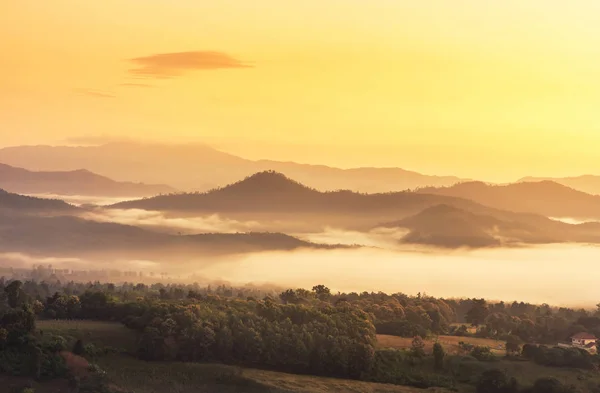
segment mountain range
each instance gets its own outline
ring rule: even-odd
[[[2,191],[0,195],[0,252],[17,252],[32,255],[51,255],[55,257],[82,257],[97,256],[101,258],[113,257],[138,259],[183,261],[200,256],[235,254],[256,251],[292,250],[300,248],[317,248],[328,249],[346,246],[322,245],[313,243],[280,233],[207,233],[192,235],[176,235],[152,231],[128,225],[90,220],[79,217],[79,213],[85,209],[76,208],[61,201],[29,197]]]
[[[53,199],[46,199],[20,195],[0,189],[0,211],[8,211],[26,213],[48,213],[57,212],[61,213],[74,212],[76,208],[61,200]]]
[[[83,169],[71,171],[32,171],[3,164],[0,164],[0,187],[8,191],[23,194],[46,194],[67,195],[137,197],[142,197],[174,192],[174,188],[164,185],[156,185],[128,182],[118,182]]]
[[[405,217],[437,204],[445,203],[476,210],[484,207],[466,199],[408,192],[396,192],[372,194],[363,194],[350,191],[336,191],[322,192],[304,185],[280,173],[272,171],[264,171],[252,175],[238,182],[206,192],[172,194],[118,203],[107,207],[114,209],[137,209],[166,212],[172,215],[186,216],[219,214],[219,216],[240,220],[288,222],[300,221],[314,225],[314,230],[321,229],[324,225],[350,229],[360,229],[365,225],[369,226],[389,217]]]
[[[264,160],[254,161],[235,156],[204,145],[181,145],[147,144],[131,142],[116,142],[98,146],[19,146],[0,149],[0,162],[33,171],[71,171],[83,168],[98,174],[122,182],[142,182],[152,184],[167,184],[180,190],[193,191],[204,191],[228,184],[257,172],[267,170],[276,170],[296,179],[311,187],[324,191],[347,189],[362,192],[378,192],[397,191],[426,186],[448,186],[467,179],[450,176],[431,176],[396,168],[364,168],[342,169],[319,165],[312,165]]]
[[[493,185],[480,182],[466,182],[447,187],[435,188],[431,187],[421,188],[417,192],[429,195],[449,196],[468,199],[487,206],[510,211],[534,213],[549,217],[566,218],[573,218],[583,220],[600,220],[600,195],[591,195],[568,187],[552,181],[541,181],[539,182],[525,182],[506,185]]]
[[[557,178],[545,177],[525,177],[517,181],[520,182],[529,182],[552,181],[566,186],[593,195],[600,195],[600,176],[590,175],[582,175],[583,176]]]
[[[167,212],[179,216],[216,214],[237,219],[241,218],[263,222],[270,220],[278,222],[302,219],[322,228],[328,226],[356,230],[366,230],[374,228],[404,228],[410,233],[400,241],[407,243],[425,244],[446,247],[485,247],[497,245],[532,244],[571,242],[600,242],[600,224],[595,223],[574,225],[551,219],[544,215],[521,211],[517,208],[505,209],[489,204],[485,205],[461,196],[443,194],[439,189],[425,190],[375,194],[362,194],[349,191],[322,192],[312,189],[277,172],[267,171],[255,174],[231,185],[204,193],[189,193],[159,196],[135,201],[122,202],[108,207],[114,209],[138,209]],[[531,194],[545,195],[552,200],[554,187],[568,193],[582,194],[582,198],[592,198],[589,203],[593,207],[594,197],[551,182],[514,184],[514,188],[522,193],[510,194],[518,202],[520,196],[525,199]],[[488,193],[482,192],[488,202],[496,201],[496,205],[511,206],[511,200],[501,196],[495,198],[495,192],[504,192],[505,188],[498,186],[489,186],[482,183],[467,183],[448,188],[452,190],[484,188]],[[390,221],[389,217],[396,217],[395,221]]]

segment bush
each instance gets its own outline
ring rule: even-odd
[[[503,370],[495,369],[491,369],[482,373],[477,383],[477,393],[514,393],[518,392],[518,386],[515,378],[509,378]]]
[[[491,351],[490,347],[484,346],[475,346],[471,352],[471,356],[480,361],[492,361],[497,359]]]
[[[469,356],[451,356],[448,361],[448,367],[455,380],[462,383],[476,384],[478,380],[478,376],[482,374],[488,367],[485,363],[481,362],[474,358]]]
[[[72,353],[76,355],[83,356],[85,353],[85,349],[82,340],[78,339],[80,340],[77,340],[72,350]]]

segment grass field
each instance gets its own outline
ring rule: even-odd
[[[97,363],[107,371],[117,386],[136,393],[153,393],[256,392],[271,392],[275,393],[298,392],[400,393],[449,392],[442,389],[423,390],[414,388],[357,381],[297,375],[268,371],[214,364],[183,363],[171,362],[144,362],[124,354],[112,354],[98,359]],[[82,321],[38,321],[38,328],[46,332],[62,335],[70,344],[80,339],[98,346],[108,346],[121,349],[125,352],[134,351],[136,339],[134,332],[117,323]],[[505,370],[511,375],[516,377],[522,386],[531,385],[537,379],[543,377],[554,377],[567,384],[572,384],[580,388],[582,392],[591,392],[593,387],[600,387],[600,374],[590,371],[544,367],[528,361],[509,361],[499,356],[496,362],[484,362],[485,367]],[[458,341],[464,341],[476,345],[485,345],[495,348],[505,343],[494,340],[475,338],[447,336],[440,336],[438,339],[450,354],[459,352]],[[412,339],[392,336],[378,335],[379,346],[383,348],[410,349]],[[64,384],[60,381],[54,381],[49,384],[36,385],[36,393],[67,393],[62,388]],[[23,383],[23,379],[0,377],[0,390],[15,383]],[[426,349],[431,350],[434,341],[426,340]],[[494,349],[500,355],[504,355],[504,350]]]
[[[317,393],[334,392],[361,393],[399,393],[448,392],[447,390],[437,389],[425,390],[401,386],[370,383],[358,381],[289,374],[284,373],[212,364],[180,363],[174,362],[143,362],[135,359],[117,355],[100,359],[99,365],[106,370],[117,385],[129,390],[133,390],[137,393],[165,393],[236,392],[271,392],[275,393],[296,392],[313,392]],[[220,374],[226,376],[221,384],[215,383]]]
[[[36,323],[38,330],[45,334],[47,333],[59,335],[66,339],[70,347],[80,338],[85,344],[92,343],[96,346],[117,348],[123,351],[133,353],[135,352],[137,340],[136,333],[119,323],[90,321],[62,320],[43,320]]]
[[[492,352],[498,355],[505,355],[505,342],[491,339],[450,336],[438,336],[437,340],[444,348],[447,353],[452,354],[460,354],[461,352],[459,342],[463,341],[463,342],[478,346],[489,346],[492,350]],[[412,338],[407,338],[385,335],[377,335],[378,344],[380,348],[409,349],[412,344]],[[436,340],[424,340],[426,346],[425,350],[430,353]]]
[[[275,393],[296,392],[305,392],[392,393],[449,392],[442,389],[425,390],[408,387],[339,379],[297,375],[284,373],[214,364],[183,363],[173,362],[144,362],[123,354],[113,354],[97,359],[98,365],[107,371],[114,383],[125,390],[131,390],[137,393],[158,393],[251,392],[271,392]],[[118,323],[83,321],[37,321],[38,330],[63,336],[71,345],[78,339],[99,346],[107,346],[122,349],[126,352],[134,352],[136,340],[135,333]],[[65,384],[54,382],[48,385],[44,384],[36,386],[36,393],[64,393],[59,388]]]

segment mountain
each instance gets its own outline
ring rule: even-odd
[[[320,245],[304,241],[294,237],[279,233],[242,233],[226,234],[212,233],[193,235],[174,235],[150,231],[133,226],[87,220],[73,216],[49,216],[31,215],[0,212],[0,251],[5,252],[17,252],[26,254],[59,257],[73,257],[124,258],[171,261],[176,262],[213,255],[236,254],[255,251],[292,250],[300,248],[336,248],[339,246]]]
[[[4,190],[0,189],[0,211],[17,211],[23,213],[41,213],[64,212],[74,211],[77,210],[74,206],[68,204],[60,200],[52,199],[47,199],[25,196],[8,192]]]
[[[499,209],[521,212],[529,212],[549,217],[568,218],[574,218],[586,220],[593,219],[600,219],[600,196],[588,194],[551,181],[542,181],[540,182],[525,182],[506,185],[491,185],[480,182],[471,182],[461,183],[450,187],[434,188],[430,187],[419,189],[417,193],[449,196],[469,199],[481,204]]]
[[[342,169],[325,166],[263,160],[255,161],[245,159],[202,145],[174,145],[146,144],[130,142],[119,142],[96,146],[22,146],[0,149],[0,162],[30,170],[41,171],[70,171],[83,168],[118,181],[132,181],[156,184],[169,184],[181,190],[192,191],[204,191],[228,184],[257,172],[268,170],[276,170],[322,191],[345,189],[362,192],[379,192],[398,191],[426,186],[448,186],[464,180],[453,176],[430,176],[397,168],[366,168]]]
[[[600,224],[590,223],[576,225],[559,222],[540,216],[534,216],[527,214],[515,214],[490,209],[488,214],[477,214],[448,205],[438,205],[426,209],[411,217],[379,225],[378,228],[402,228],[410,231],[401,239],[401,243],[418,244],[449,248],[469,247],[474,248],[517,245],[522,244],[544,244],[569,242],[592,243],[600,243]]]
[[[138,209],[167,212],[182,215],[212,214],[239,219],[262,221],[268,220],[283,221],[301,221],[318,223],[320,225],[336,225],[342,227],[352,227],[358,224],[373,224],[391,216],[402,217],[415,213],[428,207],[442,203],[448,203],[459,207],[475,209],[483,208],[472,202],[464,199],[442,196],[403,192],[372,194],[362,194],[349,191],[341,191],[321,192],[290,179],[281,173],[270,171],[257,173],[233,184],[204,193],[189,193],[166,195],[115,204],[108,207],[115,209]]]
[[[520,182],[531,182],[552,181],[583,192],[594,195],[600,195],[600,176],[590,175],[581,175],[583,176],[558,178],[542,177],[525,177],[517,181]]]
[[[176,190],[166,185],[151,185],[127,182],[116,182],[106,177],[84,170],[47,172],[38,172],[14,167],[4,164],[0,164],[0,187],[12,192],[24,194],[46,194],[69,195],[100,196],[140,197],[157,195],[163,193],[170,193]]]

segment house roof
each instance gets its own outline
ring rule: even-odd
[[[593,334],[582,332],[576,334],[571,337],[573,339],[594,340],[598,340],[597,339]]]

